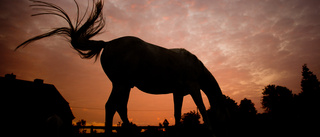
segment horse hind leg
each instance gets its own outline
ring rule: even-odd
[[[117,106],[117,112],[119,113],[120,117],[123,122],[123,124],[129,124],[129,122],[127,112],[127,107],[130,91],[130,87],[124,88],[126,87],[122,87],[121,92],[121,96],[118,101]]]
[[[119,85],[113,85],[113,88],[108,100],[105,106],[106,115],[105,116],[105,130],[106,134],[110,134],[112,133],[112,129],[113,119],[115,113],[117,110],[124,124],[129,124],[129,121],[127,115],[127,105],[130,91],[130,87],[123,86]]]

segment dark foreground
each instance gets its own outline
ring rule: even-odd
[[[201,125],[197,127],[178,127],[170,126],[165,128],[163,127],[159,127],[151,126],[144,128],[139,127],[123,128],[118,128],[115,132],[110,135],[106,135],[105,133],[96,133],[94,130],[92,133],[76,133],[72,136],[79,137],[103,137],[107,136],[116,137],[168,137],[187,136],[208,137],[212,136],[212,134],[207,128],[202,125]],[[81,128],[80,131],[81,132]]]
[[[245,122],[231,125],[227,124],[220,124],[219,127],[214,127],[214,135],[217,137],[291,137],[312,136],[319,136],[318,128],[311,125],[308,125],[308,121],[300,122],[290,122],[288,121],[284,123],[275,122],[271,120],[263,123],[258,123],[253,121],[249,122]],[[185,136],[192,137],[212,137],[213,134],[203,125],[193,127],[169,127],[165,129],[163,128],[159,128],[151,127],[147,129],[141,131],[139,128],[123,129],[118,130],[118,132],[111,135],[107,135],[103,133],[97,133],[75,134],[72,136],[79,137],[104,137],[108,136],[113,137],[181,137]]]

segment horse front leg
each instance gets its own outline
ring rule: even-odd
[[[205,106],[203,102],[200,90],[193,90],[195,91],[191,92],[191,95],[196,105],[200,111],[201,114],[203,118],[203,120],[205,124],[209,130],[212,133],[212,137],[216,137],[215,136],[213,133],[212,125],[209,119]]]
[[[180,94],[176,93],[173,94],[174,102],[174,112],[175,122],[175,126],[179,126],[181,124],[180,119],[181,121],[181,111],[182,107],[183,99],[184,96]]]
[[[117,104],[117,111],[119,114],[122,121],[124,125],[128,125],[129,123],[127,112],[127,107],[130,91],[130,87],[124,88],[126,87],[122,87],[121,90],[121,96],[118,101]]]

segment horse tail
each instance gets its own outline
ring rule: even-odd
[[[103,6],[103,2],[101,0],[93,1],[93,6],[86,21],[84,21],[88,10],[88,7],[82,17],[79,17],[79,9],[78,2],[74,1],[76,5],[77,9],[77,18],[75,23],[73,24],[68,15],[62,8],[54,4],[42,1],[30,0],[35,3],[31,6],[44,11],[45,12],[34,14],[31,16],[46,15],[52,15],[60,17],[64,19],[68,23],[69,27],[62,27],[54,29],[48,32],[34,37],[29,39],[16,47],[16,50],[21,47],[25,47],[30,43],[43,38],[48,37],[55,35],[61,35],[68,39],[72,46],[79,54],[81,58],[92,59],[90,58],[95,57],[96,61],[99,56],[101,51],[105,46],[105,42],[101,41],[89,40],[94,36],[98,34],[103,28],[105,24],[102,13]]]

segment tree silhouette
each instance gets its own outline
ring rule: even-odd
[[[260,127],[256,131],[268,133],[268,134],[264,136],[273,136],[276,134],[279,136],[311,136],[317,134],[318,127],[313,125],[318,124],[320,120],[319,113],[318,109],[320,105],[319,99],[320,93],[319,81],[316,76],[309,69],[305,63],[302,67],[301,93],[293,96],[291,91],[285,87],[270,85],[266,86],[263,90],[262,105],[266,113],[261,114],[257,115],[257,120]]]
[[[236,101],[229,97],[230,96],[223,95],[223,96],[225,99],[226,106],[228,109],[231,116],[232,118],[232,116],[237,114],[238,110],[238,106]]]
[[[285,87],[272,85],[267,85],[263,91],[262,105],[266,112],[272,115],[273,118],[283,118],[284,116],[289,114],[292,107],[293,102],[293,98],[292,91]]]
[[[319,108],[320,104],[320,103],[318,100],[318,99],[320,95],[320,83],[316,76],[317,75],[314,75],[312,71],[311,72],[305,63],[302,67],[302,75],[301,86],[302,92],[296,97],[296,101],[295,102],[297,106],[298,110],[299,117],[305,119],[312,120],[312,122],[315,118],[319,120],[319,114],[320,114],[317,108]]]
[[[252,120],[256,115],[257,111],[255,107],[254,108],[254,103],[250,100],[246,98],[243,98],[245,99],[241,100],[239,107],[239,112],[241,119],[246,120]]]
[[[302,77],[303,77],[301,81],[301,85],[302,93],[301,91],[302,96],[304,94],[307,96],[311,96],[309,97],[316,95],[318,95],[320,91],[320,86],[319,86],[320,84],[316,76],[316,75],[312,74],[314,73],[310,71],[306,64],[305,63],[302,67]]]

